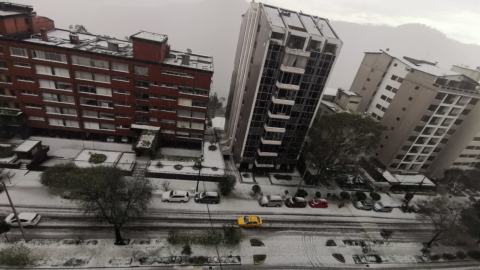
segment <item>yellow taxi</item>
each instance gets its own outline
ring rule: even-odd
[[[260,217],[256,216],[245,216],[238,218],[238,225],[241,227],[247,227],[245,228],[254,227],[260,227],[262,224],[262,220]]]

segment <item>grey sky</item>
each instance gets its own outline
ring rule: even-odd
[[[387,25],[396,26],[408,23],[421,23],[441,31],[451,38],[466,43],[473,43],[480,44],[480,0],[403,0],[399,1],[377,0],[294,0],[258,0],[260,2],[287,8],[294,10],[301,10],[305,13],[326,17],[332,20],[344,21],[365,24]]]

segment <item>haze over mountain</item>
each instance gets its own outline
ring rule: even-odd
[[[90,0],[74,1],[52,0],[46,1],[34,0],[13,0],[17,3],[33,5],[38,14],[55,20],[56,27],[67,29],[70,24],[83,24],[91,33],[123,38],[142,30],[165,34],[169,35],[169,43],[173,49],[180,50],[192,49],[194,53],[213,55],[214,61],[214,72],[212,92],[217,92],[222,96],[227,97],[242,14],[248,9],[249,3],[244,0],[145,0],[141,1],[119,0]],[[366,25],[336,21],[331,21],[332,25],[345,44],[328,86],[349,88],[363,57],[363,52],[389,48],[394,51],[413,57],[423,58],[432,61],[438,61],[441,66],[449,69],[452,64],[467,64],[473,67],[480,66],[480,46],[464,44],[449,38],[437,30],[418,24],[412,24],[395,27]],[[308,9],[302,12],[309,13]],[[311,14],[321,16],[323,14]]]

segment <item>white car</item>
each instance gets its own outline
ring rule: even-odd
[[[168,191],[162,194],[162,202],[179,202],[184,203],[189,201],[189,193],[185,191],[174,190],[172,191]]]
[[[29,213],[25,212],[23,213],[19,213],[18,216],[22,225],[23,226],[27,227],[28,226],[33,226],[37,225],[41,218],[41,215],[34,213]],[[6,223],[13,226],[18,226],[18,223],[13,213],[9,215],[8,215],[6,219],[5,220]]]

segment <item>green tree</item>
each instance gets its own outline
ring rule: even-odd
[[[215,91],[214,95],[213,95],[209,97],[208,108],[208,113],[210,117],[210,118],[214,118],[217,112],[218,111],[222,109],[223,105],[223,103],[225,100],[223,97],[221,98],[220,99]]]
[[[182,255],[191,256],[189,255],[193,254],[193,252],[190,245],[189,244],[185,244],[187,245],[184,245],[183,250],[181,252]]]
[[[344,191],[343,190],[340,194],[340,197],[345,201],[350,200],[351,196],[348,192]]]
[[[380,232],[381,237],[386,241],[387,241],[392,237],[394,232],[390,230],[382,229]]]
[[[252,187],[252,191],[254,192],[254,196],[255,196],[261,192],[261,187],[259,185],[255,185],[253,186]]]
[[[217,185],[221,194],[224,196],[226,196],[228,195],[234,190],[237,183],[237,179],[236,179],[235,175],[227,175],[223,177],[217,182]]]
[[[440,184],[441,184],[447,187],[455,195],[462,191],[466,189],[472,179],[470,177],[467,171],[457,168],[452,168],[444,171],[444,175],[442,179],[440,180]]]
[[[431,247],[432,243],[450,237],[457,231],[461,212],[464,207],[464,205],[458,202],[443,196],[437,196],[439,197],[430,198],[426,200],[422,200],[417,203],[420,209],[416,216],[416,218],[424,222],[430,222],[433,226],[433,237],[425,244],[429,247]]]
[[[33,260],[31,256],[31,249],[27,247],[22,244],[16,245],[9,246],[1,250],[0,251],[0,265],[9,266],[21,266],[19,267],[27,266],[32,264]]]
[[[367,199],[367,195],[364,192],[358,191],[355,194],[355,195],[358,201],[361,201]]]
[[[478,200],[477,202],[462,210],[461,213],[461,218],[460,220],[465,229],[466,233],[475,239],[477,239],[477,244],[480,244],[480,203]]]
[[[76,32],[76,33],[87,34],[92,34],[86,29],[87,28],[83,25],[76,24],[75,26],[71,25],[69,27],[70,30]]]
[[[304,158],[317,168],[316,180],[323,180],[328,168],[342,166],[350,163],[354,163],[359,156],[371,149],[375,149],[379,143],[382,132],[386,128],[369,117],[361,115],[346,113],[338,113],[318,118],[317,117],[308,135],[304,149]]]
[[[379,201],[381,199],[381,195],[375,192],[371,192],[370,195],[371,198],[375,201]]]
[[[121,235],[120,230],[125,224],[140,216],[146,211],[151,199],[153,188],[152,184],[143,177],[139,176],[134,178],[124,176],[122,171],[116,167],[110,166],[100,166],[81,168],[77,167],[73,164],[61,164],[49,168],[42,173],[40,181],[44,186],[56,188],[63,188],[75,195],[82,197],[84,199],[78,201],[80,208],[87,214],[93,214],[105,220],[114,227],[116,240],[115,244],[120,245],[124,245],[125,243]]]
[[[10,231],[10,229],[11,225],[4,221],[1,221],[0,224],[0,235],[4,233],[7,240],[8,242],[8,236],[7,238],[6,233]]]

